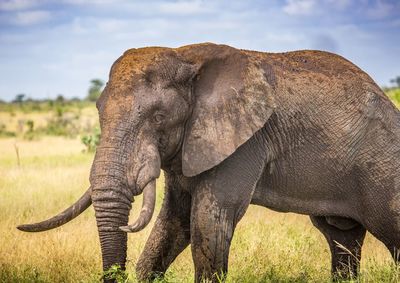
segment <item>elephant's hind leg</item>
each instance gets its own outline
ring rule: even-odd
[[[334,217],[310,216],[313,225],[324,235],[328,242],[330,248],[332,259],[332,275],[334,280],[339,279],[349,279],[357,277],[361,258],[361,249],[366,233],[366,229],[360,224],[350,219]]]
[[[175,259],[190,243],[190,221],[191,195],[181,187],[181,178],[176,176],[165,174],[166,184],[164,200],[163,205],[137,264],[136,268],[136,272],[139,280],[144,281],[150,281],[163,274]]]

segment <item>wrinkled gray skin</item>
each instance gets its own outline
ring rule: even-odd
[[[166,189],[163,206],[137,265],[138,277],[145,280],[164,272],[182,250],[190,244],[195,267],[195,282],[205,278],[216,280],[214,274],[227,273],[229,248],[236,225],[251,203],[284,212],[292,212],[310,215],[312,222],[326,237],[332,253],[332,272],[334,277],[348,278],[357,275],[364,236],[367,230],[384,243],[395,258],[400,242],[400,114],[368,75],[346,60],[334,54],[316,51],[302,51],[274,54],[240,50],[221,45],[199,44],[174,49],[164,48],[146,48],[129,50],[114,63],[109,81],[97,104],[102,133],[90,176],[91,187],[79,201],[60,215],[41,223],[19,226],[24,231],[41,231],[59,226],[73,218],[93,203],[100,237],[104,270],[115,264],[125,267],[127,232],[140,230],[149,222],[154,205],[154,182],[163,168],[166,178]],[[141,216],[136,224],[127,227],[132,198],[143,191],[145,195]],[[356,258],[345,253],[336,243],[345,246]]]

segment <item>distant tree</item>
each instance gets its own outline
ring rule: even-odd
[[[58,94],[56,98],[56,102],[60,104],[63,104],[65,101],[65,99],[63,95],[62,94]]]
[[[21,93],[22,94],[17,94],[13,101],[13,102],[21,104],[23,103],[26,96],[25,94]]]
[[[390,80],[390,82],[394,84],[398,87],[400,88],[400,76],[398,76],[395,78]]]
[[[87,95],[86,99],[93,102],[97,100],[100,95],[102,91],[103,85],[104,87],[104,83],[102,80],[98,79],[93,79],[90,81],[91,85],[88,91],[88,95]]]

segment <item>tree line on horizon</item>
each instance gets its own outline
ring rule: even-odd
[[[36,99],[29,97],[24,93],[20,93],[15,96],[13,100],[9,103],[15,104],[32,103],[49,103],[53,102],[58,103],[77,102],[83,101],[94,102],[97,100],[101,93],[105,84],[103,80],[99,79],[90,79],[90,85],[86,97],[82,99],[78,97],[66,98],[63,94],[59,94],[53,99],[49,98],[43,99]],[[0,103],[7,104],[7,102],[0,99]]]

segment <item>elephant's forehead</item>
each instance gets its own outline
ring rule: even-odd
[[[101,96],[99,104],[104,106],[104,112],[111,113],[116,113],[121,110],[125,110],[135,104],[135,102],[145,94],[148,94],[152,92],[146,92],[145,77],[146,69],[157,61],[161,57],[160,54],[169,48],[151,47],[146,48],[134,49],[127,50],[113,65],[110,72],[110,77],[105,90]]]
[[[134,78],[142,77],[148,67],[149,66],[158,60],[160,54],[168,50],[170,48],[154,47],[146,47],[144,48],[134,49],[130,49],[125,52],[113,65],[111,69],[110,76],[110,80],[121,83],[126,83]]]

